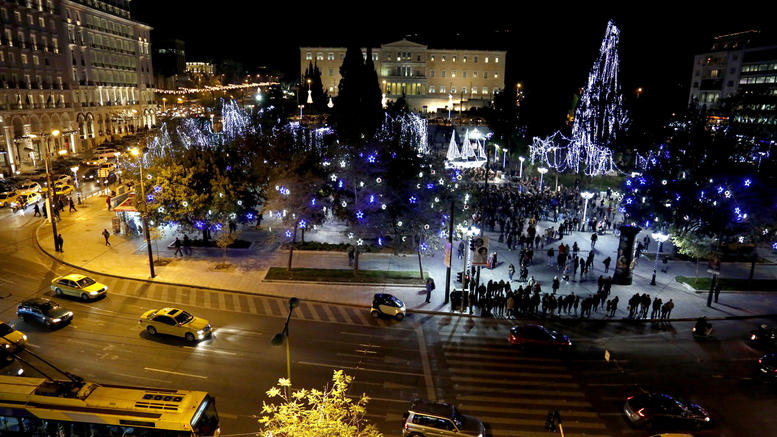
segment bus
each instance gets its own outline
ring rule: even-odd
[[[205,392],[100,384],[76,380],[57,380],[45,378],[0,375],[0,436],[64,437],[191,437],[218,436],[220,432],[219,421],[214,398]]]

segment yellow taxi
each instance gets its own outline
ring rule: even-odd
[[[0,321],[0,348],[2,348],[6,351],[13,352],[17,351],[23,348],[27,341],[27,336],[21,332],[16,330],[12,327],[4,322]]]
[[[27,192],[18,195],[14,200],[9,203],[9,206],[13,208],[18,208],[24,205],[25,207],[30,205],[41,201],[42,197],[39,192]]]
[[[60,185],[55,184],[55,188],[54,189],[55,195],[67,195],[73,192],[75,188],[71,185],[64,184]]]
[[[17,198],[19,194],[15,191],[9,191],[1,193],[0,194],[0,207],[3,207],[8,206]]]
[[[97,282],[93,279],[84,275],[78,274],[71,274],[58,277],[51,281],[51,290],[55,292],[57,296],[68,295],[81,298],[84,301],[96,298],[106,294],[108,287],[101,283]]]
[[[157,310],[149,310],[142,314],[138,322],[150,335],[162,334],[171,335],[185,338],[187,341],[192,342],[209,337],[212,333],[212,328],[209,322],[205,319],[194,316],[187,312],[180,309],[170,307]]]

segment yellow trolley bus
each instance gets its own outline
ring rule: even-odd
[[[220,434],[219,421],[214,398],[205,392],[162,389],[101,384],[73,380],[65,381],[42,378],[0,375],[0,436],[60,437],[151,437],[216,436]]]

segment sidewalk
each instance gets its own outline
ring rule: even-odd
[[[278,249],[281,243],[266,232],[239,228],[240,238],[254,243],[250,249],[228,251],[229,271],[217,270],[215,266],[223,261],[221,249],[193,249],[192,257],[174,257],[174,249],[168,247],[178,234],[164,235],[162,239],[152,242],[155,259],[170,260],[168,264],[155,266],[156,278],[150,278],[146,244],[142,238],[111,235],[111,246],[105,246],[102,229],[112,229],[111,219],[116,215],[106,208],[104,195],[84,200],[75,213],[62,212],[58,228],[63,237],[63,253],[54,252],[50,225],[41,225],[35,234],[42,250],[64,263],[96,273],[154,282],[284,297],[293,296],[307,300],[369,307],[374,292],[391,293],[403,300],[410,311],[450,313],[450,306],[444,303],[445,271],[441,253],[422,257],[424,271],[434,278],[437,286],[430,303],[425,303],[425,292],[422,286],[368,285],[263,281],[270,266],[286,267],[288,260],[288,251]],[[643,257],[635,268],[632,286],[613,285],[611,297],[619,295],[620,303],[615,319],[627,316],[626,302],[636,291],[676,302],[672,318],[695,318],[702,314],[711,318],[751,316],[776,313],[777,293],[721,293],[720,303],[706,308],[706,293],[698,294],[673,280],[676,275],[697,276],[695,263],[670,260],[667,273],[662,273],[660,262],[656,286],[649,285],[653,270],[653,261]],[[597,279],[603,272],[602,260],[608,256],[615,258],[619,238],[610,234],[600,236],[596,246],[594,265],[585,282],[562,282],[559,294],[566,295],[572,292],[583,297],[596,292]],[[365,253],[360,255],[359,264],[362,270],[390,270],[419,271],[417,255],[394,255]],[[511,262],[518,268],[518,251],[508,251],[504,243],[498,243],[498,233],[486,231],[491,243],[490,250],[498,253],[499,264],[492,270],[481,269],[481,282],[508,280],[507,268]],[[349,269],[346,253],[294,251],[293,267]],[[541,284],[544,292],[551,292],[550,284],[557,271],[547,265],[546,248],[535,250],[534,264],[528,270]],[[722,269],[723,277],[748,278],[750,263],[725,263]],[[576,232],[562,240],[571,246],[576,240],[581,249],[580,255],[586,257],[590,248],[590,233]],[[755,275],[756,279],[777,279],[777,265],[757,265]],[[342,238],[342,234],[323,230],[306,232],[306,240]],[[458,242],[454,241],[451,289],[462,286],[455,282],[456,272],[462,270],[463,261],[455,258]],[[538,232],[542,232],[554,223],[540,222]],[[698,265],[698,276],[707,276],[705,265]],[[593,312],[591,318],[604,319],[602,312]],[[655,253],[655,241],[647,252]],[[525,284],[513,281],[513,289]]]

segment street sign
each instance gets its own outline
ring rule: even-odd
[[[472,240],[473,246],[473,257],[472,266],[488,266],[489,245],[489,241],[488,237],[483,236],[481,237],[476,237]]]

